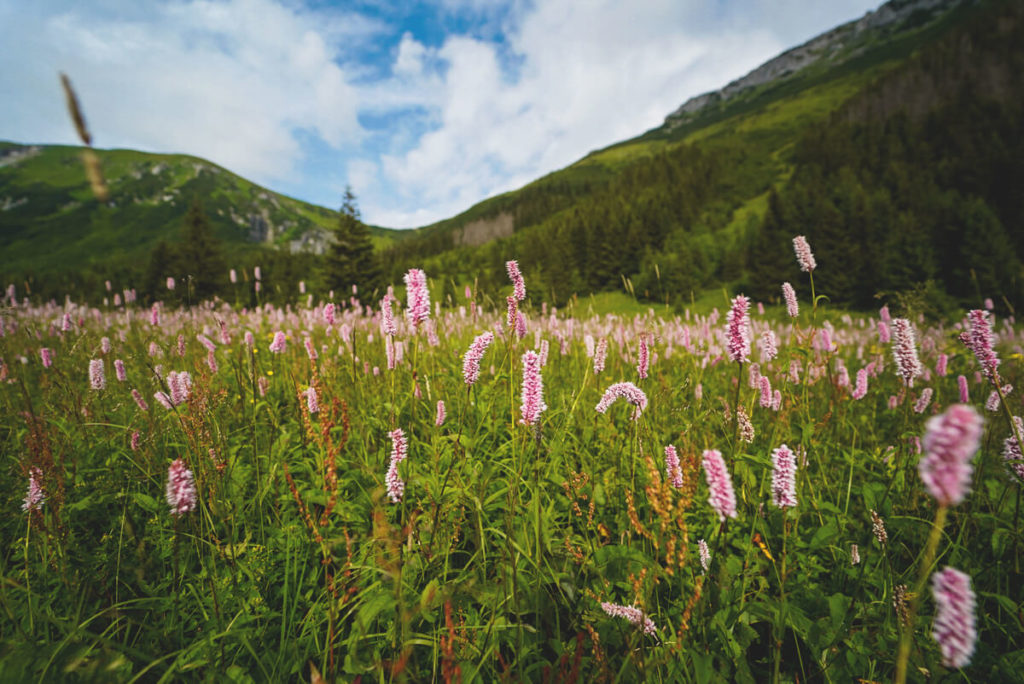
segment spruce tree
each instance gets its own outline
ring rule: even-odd
[[[355,196],[350,187],[346,187],[338,222],[333,232],[334,239],[325,258],[324,267],[324,283],[328,289],[335,290],[336,296],[345,297],[351,290],[352,285],[357,285],[360,297],[369,299],[380,283],[380,268],[372,243],[369,228],[361,222]]]
[[[221,291],[226,281],[227,267],[220,241],[215,238],[201,203],[198,199],[194,199],[185,216],[182,234],[182,242],[178,248],[179,268],[184,280],[181,284],[190,288],[188,295],[192,302],[197,302],[211,297]]]

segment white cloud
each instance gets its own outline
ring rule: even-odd
[[[363,135],[356,118],[358,99],[348,75],[338,62],[338,37],[354,30],[373,32],[371,24],[336,14],[323,15],[292,9],[272,0],[230,0],[224,3],[193,0],[154,5],[155,12],[145,16],[103,15],[75,7],[39,18],[40,48],[29,47],[33,73],[0,77],[6,80],[38,78],[45,73],[47,85],[55,90],[56,71],[66,70],[75,82],[98,146],[128,146],[157,151],[185,152],[208,158],[265,184],[286,179],[297,173],[303,153],[296,131],[312,134],[333,148],[357,144]],[[14,104],[14,137],[19,137],[18,125],[39,130],[32,118],[30,99]],[[53,139],[70,141],[64,112],[59,110],[55,120],[41,130]]]

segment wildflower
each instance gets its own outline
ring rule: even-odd
[[[1004,444],[1003,457],[1011,471],[1021,480],[1024,481],[1024,465],[1022,451],[1017,439],[1017,434],[1024,434],[1024,421],[1018,416],[1014,416],[1013,419],[1016,427],[1016,431],[1012,431],[1009,437],[1004,440]]]
[[[318,354],[312,341],[310,337],[304,337],[304,346],[307,352],[307,356],[311,362],[316,362],[318,358]]]
[[[131,392],[133,399],[142,411],[148,411],[148,406],[141,394],[138,390],[133,388]]]
[[[70,332],[72,329],[72,322],[70,313],[64,313],[62,317],[61,332]]]
[[[229,274],[230,283],[235,284],[237,283],[237,273],[235,269],[230,269]]]
[[[103,390],[106,386],[104,364],[102,359],[92,359],[89,363],[89,373],[91,388],[94,390]]]
[[[209,351],[216,351],[216,344],[206,336],[200,333],[196,335],[196,340]],[[179,336],[179,346],[183,348],[183,344],[184,340],[183,336]]]
[[[445,404],[443,400],[438,400],[436,408],[435,427],[441,427],[444,423],[446,419],[446,409]]]
[[[1000,361],[994,349],[994,339],[991,322],[988,311],[980,310],[973,310],[968,313],[969,329],[960,335],[960,339],[974,354],[980,365],[984,376],[993,382],[999,382],[997,369]]]
[[[154,394],[154,398],[167,410],[173,409],[174,405],[171,400],[169,396],[164,391],[158,391]],[[141,409],[142,404],[140,404]]]
[[[772,410],[779,411],[781,407],[782,397],[781,391],[777,388],[774,392],[772,402]]]
[[[648,401],[644,392],[634,384],[629,382],[619,382],[608,387],[603,396],[595,408],[597,412],[604,414],[615,400],[620,397],[624,398],[630,403],[636,407],[632,419],[634,420],[638,419],[647,406]]]
[[[597,342],[597,344],[593,359],[593,366],[595,375],[597,375],[604,371],[607,351],[607,340],[603,338]]]
[[[166,285],[167,289],[173,291],[175,288],[175,279],[172,277],[167,277],[166,281]]]
[[[924,389],[913,407],[914,412],[920,414],[926,410],[933,396],[933,389],[929,387]]]
[[[325,323],[329,326],[333,326],[335,322],[335,306],[333,302],[326,304],[323,310],[323,316]]]
[[[389,467],[385,478],[389,498],[394,503],[400,502],[404,494],[405,484],[398,472],[398,464],[406,459],[408,446],[406,438],[401,428],[397,428],[389,433],[392,444],[392,448]]]
[[[216,374],[218,371],[218,365],[213,351],[208,351],[207,356],[207,364],[210,369],[212,373]]]
[[[261,280],[261,270],[260,266],[255,266],[254,269],[254,277],[257,281]]]
[[[778,352],[777,347],[777,343],[775,333],[769,329],[763,331],[761,335],[760,354],[760,359],[763,364],[771,361],[776,357]]]
[[[994,390],[993,390],[986,402],[986,410],[993,412],[998,411],[1000,400],[999,392]],[[1013,390],[1013,386],[1009,384],[1002,385],[1001,391],[1004,398],[1010,394]]]
[[[38,467],[33,466],[29,471],[29,478],[26,495],[23,502],[22,510],[28,512],[41,509],[46,500],[45,494],[41,486],[42,472]]]
[[[40,349],[40,355],[42,363],[45,369],[51,367],[52,363],[52,351],[48,348],[44,347]]]
[[[912,387],[914,378],[922,374],[922,370],[917,351],[914,331],[909,320],[904,318],[893,319],[893,346],[892,353],[897,366],[897,372],[908,387]]]
[[[771,383],[769,378],[762,375],[759,381],[760,389],[760,406],[763,408],[771,408],[773,400]]]
[[[706,574],[709,569],[710,563],[710,553],[708,545],[704,539],[699,539],[698,542],[699,558],[702,569],[702,573]]]
[[[862,368],[857,372],[856,379],[856,384],[851,396],[855,400],[860,400],[866,395],[868,387],[868,373],[867,368]]]
[[[172,515],[181,515],[196,509],[197,493],[192,472],[186,468],[184,461],[179,458],[172,462],[168,471],[168,480],[166,488],[166,500],[171,509]]]
[[[506,269],[509,277],[513,283],[514,288],[513,293],[514,298],[518,301],[524,301],[526,296],[525,283],[520,271],[517,261],[511,260],[506,263]]]
[[[962,501],[968,490],[972,472],[970,461],[979,446],[983,422],[981,416],[970,406],[955,404],[943,413],[928,420],[923,445],[926,453],[919,463],[919,472],[923,482],[931,495],[942,505],[956,505]]]
[[[471,386],[476,382],[479,376],[480,368],[480,362],[484,353],[492,342],[494,338],[494,334],[488,331],[481,334],[476,337],[463,357],[463,375],[466,384]]]
[[[699,402],[702,400],[703,392],[702,383],[697,383],[694,388],[694,397],[695,401]]]
[[[948,357],[946,353],[941,353],[938,358],[936,365],[935,371],[937,375],[941,377],[946,375],[948,362]]]
[[[273,339],[269,348],[269,351],[273,353],[283,353],[286,348],[286,338],[283,332],[277,330],[274,334]]]
[[[679,460],[676,447],[670,444],[664,448],[665,458],[666,474],[667,478],[674,488],[682,488],[684,484]]]
[[[888,537],[884,522],[875,510],[870,510],[872,521],[872,532],[876,539],[881,545],[885,545],[888,541]]]
[[[726,333],[728,354],[732,361],[742,363],[747,362],[750,352],[750,324],[748,312],[750,302],[749,298],[739,295],[732,300],[732,307],[727,317],[727,329]]]
[[[522,358],[523,374],[522,389],[521,424],[532,425],[536,424],[541,414],[547,407],[543,400],[543,391],[540,367],[540,359],[537,353],[531,350],[524,353]]]
[[[796,462],[794,452],[784,444],[773,451],[772,493],[774,505],[779,508],[795,507],[797,503],[795,487]]]
[[[815,260],[805,236],[800,235],[793,238],[793,244],[796,257],[802,272],[811,272],[816,269],[816,264]]]
[[[908,626],[910,621],[909,616],[908,594],[909,592],[907,585],[903,584],[899,584],[894,587],[893,598],[893,605],[898,617],[899,621],[904,627]]]
[[[746,443],[751,443],[755,436],[755,430],[746,412],[744,407],[741,405],[737,407],[737,416],[739,432],[739,440]]]
[[[959,375],[957,379],[959,394],[959,402],[965,404],[969,402],[968,381],[964,375]]]
[[[521,311],[517,313],[515,323],[515,331],[516,335],[519,339],[523,339],[527,333],[527,328],[525,315]]]
[[[109,338],[105,336],[101,338],[101,352],[104,354],[109,354],[111,350],[111,342]]]
[[[299,284],[299,290],[301,294],[305,294],[306,292],[306,286],[305,281],[300,281]]]
[[[310,386],[305,392],[307,403],[307,407],[310,414],[315,414],[319,412],[319,407],[317,393],[315,387]]]
[[[430,301],[426,275],[422,269],[410,269],[403,278],[407,288],[407,310],[406,315],[412,324],[418,328],[429,316],[430,310]]]
[[[657,628],[654,622],[644,614],[641,610],[631,606],[626,606],[602,601],[601,606],[605,613],[612,617],[624,619],[635,625],[642,625],[644,634],[653,635],[657,632]]]
[[[116,377],[119,382],[125,382],[127,378],[125,366],[123,360],[119,359],[115,359],[114,364]]]
[[[380,329],[383,335],[393,336],[397,334],[397,328],[392,309],[392,305],[393,296],[389,294],[385,294],[380,303],[381,316]]]
[[[974,651],[977,637],[975,622],[975,596],[972,590],[970,576],[952,567],[947,567],[932,576],[932,591],[936,604],[936,616],[934,621],[932,635],[940,647],[943,665],[954,668],[961,668],[969,664]]]
[[[130,447],[132,451],[137,451],[139,447],[140,443],[140,433],[137,431],[133,431],[130,441]]]
[[[185,339],[183,335],[179,334],[177,337],[177,353],[179,357],[184,357],[186,352],[186,348]]]
[[[538,352],[540,359],[540,363],[541,367],[545,367],[547,365],[547,361],[549,352],[549,341],[544,339],[540,341]],[[540,333],[539,329],[537,332]]]
[[[879,344],[888,344],[891,339],[891,332],[888,321],[879,321],[877,325]]]
[[[649,366],[650,362],[650,353],[646,334],[642,334],[639,339],[638,362],[636,366],[640,380],[648,377]]]
[[[170,391],[170,400],[173,405],[177,406],[188,401],[192,382],[190,374],[186,371],[177,372],[172,371],[167,374],[167,384]]]
[[[798,359],[792,359],[790,363],[788,378],[791,383],[796,384],[800,384],[800,365]]]
[[[850,555],[851,561],[851,565],[857,566],[861,561],[859,553],[859,548],[857,544],[851,544]]]
[[[710,490],[709,503],[719,516],[720,521],[737,517],[735,495],[731,481],[720,451],[716,450],[706,450],[703,454],[703,465],[705,472],[706,480]]]

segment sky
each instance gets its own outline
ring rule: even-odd
[[[206,158],[272,190],[336,209],[347,184],[352,187],[366,222],[394,228],[416,227],[453,216],[481,200],[521,186],[601,148],[653,128],[689,97],[724,86],[782,51],[876,7],[880,0],[439,0],[418,2],[289,0],[0,0],[0,139],[34,143],[77,144],[63,101],[57,73],[68,73],[82,103],[95,146],[190,154]]]

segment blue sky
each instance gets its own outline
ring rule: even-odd
[[[688,97],[723,86],[783,50],[876,7],[877,0],[546,0],[436,0],[428,2],[289,0],[0,0],[0,139],[42,143],[75,143],[56,75],[64,70],[75,83],[97,146],[187,153],[204,157],[279,192],[336,209],[346,183],[354,186],[365,220],[390,227],[415,227],[454,215],[486,197],[513,189],[602,147],[652,128]]]

